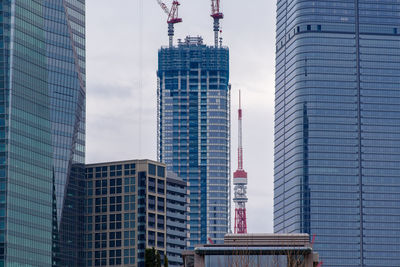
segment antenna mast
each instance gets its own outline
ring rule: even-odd
[[[168,16],[167,22],[168,24],[169,48],[173,46],[174,28],[174,24],[182,22],[182,19],[178,17],[178,8],[180,4],[178,1],[173,1],[172,5],[171,10],[169,10],[165,3],[164,4],[161,0],[157,0],[157,1],[160,6]]]
[[[214,20],[213,28],[214,32],[215,44],[216,49],[218,46],[220,26],[220,24],[219,20],[224,18],[224,16],[222,12],[220,10],[220,0],[211,0],[211,4],[212,12],[211,16]]]
[[[248,200],[247,195],[247,174],[243,168],[243,158],[242,135],[242,120],[241,97],[241,93],[239,90],[239,99],[238,122],[238,168],[235,172],[233,176],[234,193],[235,213],[235,219],[234,234],[243,234],[247,233],[246,207],[246,204]]]

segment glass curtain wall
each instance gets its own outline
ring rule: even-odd
[[[1,136],[3,147],[1,154],[1,224],[0,222],[2,244],[0,266],[52,266],[52,190],[53,186],[52,177],[52,143],[50,109],[51,98],[47,86],[46,40],[43,1],[28,1],[16,0],[14,1],[1,1],[0,5],[2,9],[1,16],[3,20],[1,27],[2,74],[1,93],[2,104],[1,117]]]
[[[81,244],[83,185],[80,181],[83,177],[84,152],[85,98],[85,61],[84,0],[38,0],[34,1],[22,0],[6,0],[0,2],[1,17],[0,36],[1,65],[0,70],[0,159],[0,266],[81,266]]]
[[[275,125],[275,189],[274,232],[304,232],[316,237],[314,248],[320,254],[325,266],[400,266],[400,257],[397,252],[400,245],[400,232],[397,227],[400,219],[400,79],[400,52],[399,41],[400,3],[393,1],[344,0],[340,1],[296,1],[279,0],[277,4]]]
[[[84,188],[83,181],[84,177],[85,143],[85,6],[85,0],[44,0],[44,10],[46,33],[46,52],[48,68],[48,88],[51,98],[51,119],[53,162],[55,212],[54,217],[54,265],[59,266],[83,266],[83,206]]]

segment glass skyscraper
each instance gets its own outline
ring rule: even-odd
[[[83,177],[85,121],[85,31],[84,23],[85,11],[84,0],[0,0],[0,52],[1,63],[0,70],[0,243],[0,266],[24,266],[28,267],[65,266],[80,266],[82,240],[82,229],[83,185],[80,181]]]
[[[50,106],[53,156],[54,195],[56,214],[54,219],[55,230],[54,247],[55,265],[60,266],[83,266],[83,212],[85,160],[85,102],[86,97],[85,40],[85,0],[44,0],[43,7],[45,22],[46,50],[48,75],[48,89],[51,99]]]
[[[229,222],[230,140],[230,97],[229,76],[229,50],[224,47],[212,47],[204,45],[201,37],[188,37],[175,47],[161,48],[158,55],[158,156],[160,161],[166,163],[168,171],[172,171],[189,183],[190,197],[190,246],[208,242],[208,238],[217,243],[223,242],[223,237],[228,231]]]
[[[291,0],[277,0],[277,7],[275,125],[275,181],[274,232],[303,232],[315,236],[314,248],[319,254],[325,266],[400,266],[400,150],[400,2],[393,0],[378,1],[362,0]]]

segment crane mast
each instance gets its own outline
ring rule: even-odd
[[[220,24],[219,20],[224,18],[224,16],[222,12],[220,10],[220,0],[211,0],[211,6],[212,12],[211,16],[214,20],[213,28],[214,32],[215,46],[217,49],[218,45],[218,41],[220,28]]]
[[[239,98],[238,121],[238,169],[234,173],[233,178],[234,192],[234,196],[233,200],[235,204],[235,217],[234,234],[243,234],[247,233],[246,205],[248,200],[247,195],[247,172],[243,168],[243,158],[242,135],[242,120],[241,97],[241,93],[239,90]]]
[[[160,0],[156,0],[160,6],[168,16],[167,22],[168,24],[169,48],[173,46],[174,28],[174,24],[182,22],[182,21],[181,17],[180,19],[178,13],[178,8],[180,4],[179,1],[173,1],[172,5],[171,10],[167,7],[167,5]]]

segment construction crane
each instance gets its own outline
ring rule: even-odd
[[[220,27],[220,23],[219,20],[224,18],[224,16],[222,12],[220,10],[220,0],[211,0],[211,4],[212,12],[211,16],[214,20],[213,28],[214,32],[215,43],[215,47],[218,47],[218,43]]]
[[[168,24],[169,48],[173,46],[174,24],[182,22],[182,19],[178,17],[178,8],[180,4],[178,1],[173,1],[172,6],[170,11],[168,7],[167,7],[165,3],[164,4],[161,0],[157,0],[157,1],[160,6],[168,16],[167,22]]]

